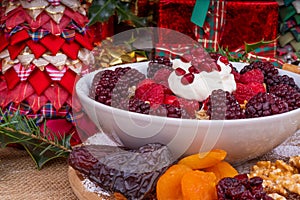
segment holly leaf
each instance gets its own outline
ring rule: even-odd
[[[89,21],[88,25],[92,25],[98,22],[103,22],[108,21],[111,16],[115,14],[116,4],[117,6],[117,0],[94,0],[88,10],[88,13]]]
[[[254,43],[245,43],[245,52],[248,53],[258,48],[267,44],[269,44],[274,42],[274,40],[270,41],[264,41],[264,39],[261,40],[261,41]]]
[[[89,8],[88,13],[89,21],[88,25],[92,25],[98,22],[104,22],[108,21],[110,17],[116,14],[118,19],[118,23],[119,23],[123,21],[131,21],[134,26],[138,27],[142,27],[146,26],[147,22],[146,18],[137,17],[132,11],[130,7],[130,3],[126,2],[122,2],[119,0],[94,0]]]
[[[116,10],[118,18],[118,23],[122,22],[123,21],[131,21],[134,26],[137,27],[142,27],[146,26],[147,22],[147,19],[145,18],[139,17],[137,16],[131,11],[128,3],[124,3],[120,2],[116,7]]]

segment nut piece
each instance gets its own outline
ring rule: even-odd
[[[290,157],[289,162],[290,165],[298,169],[299,171],[300,169],[300,156],[292,156],[294,157]]]
[[[264,179],[263,185],[267,193],[273,195],[272,197],[279,200],[286,199],[281,196],[287,196],[291,192],[300,195],[300,176],[299,172],[300,166],[300,156],[296,157],[291,157],[289,164],[281,160],[277,160],[273,163],[269,161],[259,161],[253,166],[249,175],[251,177],[258,176]]]

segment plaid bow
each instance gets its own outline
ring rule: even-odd
[[[267,41],[262,40],[256,43],[248,44],[246,42],[244,47],[241,47],[230,53],[231,56],[239,59],[246,62],[258,60],[264,61],[268,61],[272,62],[275,66],[281,68],[284,63],[283,61],[277,58],[276,57],[276,53],[277,39],[269,41]]]

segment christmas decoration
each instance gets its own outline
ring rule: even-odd
[[[73,89],[77,79],[82,75],[89,71],[94,61],[93,55],[90,53],[93,48],[93,33],[87,25],[89,21],[87,15],[85,6],[78,0],[38,0],[34,1],[28,0],[2,0],[0,23],[0,39],[1,43],[0,48],[0,95],[0,106],[3,111],[2,116],[2,120],[18,111],[19,115],[24,116],[33,120],[37,127],[43,127],[44,123],[55,134],[67,137],[72,134],[71,142],[72,146],[81,142],[76,132],[75,123],[82,116],[80,104],[76,98]]]
[[[158,27],[167,28],[178,31],[187,35],[200,43],[204,48],[208,48],[216,50],[220,47],[227,48],[232,51],[244,46],[244,43],[254,43],[263,40],[268,41],[276,39],[277,35],[278,11],[278,5],[276,1],[253,1],[221,0],[210,0],[208,6],[208,10],[204,10],[206,1],[188,0],[190,1],[176,0],[161,0],[159,4],[159,18]],[[202,17],[205,19],[197,19],[197,17]],[[207,15],[200,15],[204,12]]]
[[[278,1],[279,5],[280,5],[279,10],[279,28],[278,26],[280,36],[278,40],[279,47],[277,52],[280,57],[286,62],[290,64],[294,64],[298,65],[299,63],[300,41],[300,2],[295,0],[282,0]]]

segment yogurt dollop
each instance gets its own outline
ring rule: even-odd
[[[191,100],[204,101],[211,94],[213,90],[221,89],[225,91],[232,92],[236,90],[236,84],[233,73],[231,75],[231,67],[222,62],[218,59],[217,63],[220,67],[221,70],[219,71],[206,72],[204,71],[194,75],[194,79],[192,83],[185,85],[181,83],[182,76],[178,76],[175,71],[171,73],[168,79],[168,83],[170,88],[174,94],[183,98]],[[173,68],[175,69],[179,67],[183,69],[188,73],[189,73],[188,69],[191,65],[191,63],[183,63],[180,59],[176,59],[172,61],[173,63]]]

